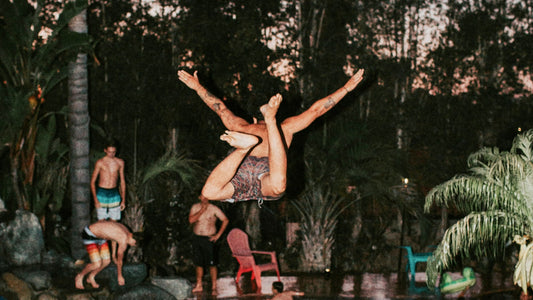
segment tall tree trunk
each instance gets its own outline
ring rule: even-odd
[[[68,83],[69,89],[68,112],[70,150],[70,173],[71,195],[72,210],[71,223],[71,254],[74,259],[81,259],[85,254],[85,250],[81,238],[80,233],[84,226],[90,224],[90,192],[89,147],[89,124],[88,101],[88,85],[87,54],[80,53],[75,61],[69,65],[69,79]],[[72,19],[69,24],[70,31],[87,33],[86,11],[84,11]]]

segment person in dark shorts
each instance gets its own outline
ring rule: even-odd
[[[200,202],[194,204],[191,208],[189,216],[189,221],[193,226],[193,232],[194,234],[192,242],[193,248],[193,260],[196,267],[196,284],[192,292],[202,292],[203,288],[202,281],[204,272],[204,268],[209,268],[212,285],[212,295],[217,295],[217,287],[216,283],[217,277],[216,241],[218,240],[228,225],[229,221],[220,208],[210,203],[207,198],[200,196]],[[217,232],[216,223],[219,219],[222,223]]]
[[[260,205],[263,200],[276,200],[282,197],[286,188],[286,176],[287,164],[286,149],[290,147],[294,134],[306,128],[314,121],[332,108],[363,80],[364,69],[360,69],[340,88],[331,94],[313,103],[310,108],[299,114],[285,119],[278,128],[276,116],[282,97],[278,94],[270,98],[269,102],[260,108],[264,120],[251,123],[233,114],[221,100],[209,92],[200,84],[196,71],[193,76],[182,70],[178,71],[179,80],[183,82],[186,86],[194,90],[207,106],[217,114],[228,130],[220,138],[236,149],[228,155],[210,174],[202,190],[202,195],[210,200],[222,200],[230,202],[246,201],[252,199],[257,199]],[[265,169],[261,160],[254,161],[263,171],[259,172],[242,169],[246,164],[242,162],[246,157],[267,158],[268,165]],[[247,193],[250,189],[254,191],[251,195]]]

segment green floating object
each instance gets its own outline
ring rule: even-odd
[[[454,293],[462,291],[476,284],[476,279],[475,274],[472,268],[467,267],[463,269],[463,277],[453,281],[449,273],[444,273],[442,276],[442,281],[440,287],[440,292],[444,294],[450,293]]]

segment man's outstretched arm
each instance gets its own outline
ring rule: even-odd
[[[200,83],[197,75],[197,71],[194,72],[194,75],[191,75],[185,71],[181,70],[178,73],[179,80],[196,92],[206,105],[218,115],[221,119],[226,128],[233,131],[239,131],[246,132],[243,127],[250,125],[247,121],[241,118],[234,115],[225,105],[222,100],[212,94],[204,87]]]
[[[312,104],[310,108],[298,115],[286,119],[282,124],[283,131],[288,134],[294,134],[306,128],[315,120],[331,109],[350,92],[357,87],[357,85],[363,80],[364,69],[360,69],[357,73],[350,78],[344,85],[333,93],[324,98],[318,100]]]

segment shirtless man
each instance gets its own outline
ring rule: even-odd
[[[291,291],[287,291],[283,292],[284,286],[282,282],[281,281],[277,281],[272,283],[272,291],[274,295],[274,297],[270,300],[292,300],[294,295],[295,296],[303,296],[304,292]]]
[[[213,170],[206,182],[202,191],[202,195],[210,200],[223,200],[232,202],[256,199],[261,203],[265,200],[278,200],[283,194],[286,187],[286,171],[287,167],[286,148],[290,147],[294,134],[308,127],[312,122],[335,106],[345,95],[357,87],[363,78],[364,69],[360,69],[340,88],[333,93],[313,103],[310,108],[298,115],[287,118],[280,124],[281,133],[276,122],[275,116],[282,100],[279,94],[272,97],[268,104],[261,106],[261,111],[264,117],[264,121],[249,123],[242,118],[235,116],[220,99],[216,97],[204,88],[200,83],[196,71],[193,76],[182,70],[178,71],[179,80],[195,91],[208,107],[212,109],[220,118],[228,130],[221,138],[236,149]]]
[[[104,151],[106,155],[97,161],[91,179],[91,191],[93,198],[98,220],[102,220],[109,219],[117,221],[121,220],[121,211],[125,209],[125,200],[126,186],[124,174],[124,161],[116,156],[117,149],[115,145],[112,141],[108,141]],[[113,259],[116,257],[116,242],[111,242]],[[120,179],[120,188],[117,187],[117,183]],[[98,186],[95,185],[98,179]]]
[[[83,242],[88,252],[91,261],[75,278],[75,286],[79,289],[84,289],[83,277],[88,274],[86,281],[94,288],[99,288],[94,277],[110,263],[110,255],[107,243],[107,239],[118,243],[117,255],[114,260],[117,266],[117,280],[119,285],[125,285],[125,280],[122,274],[122,270],[124,254],[128,246],[135,246],[136,242],[131,232],[122,224],[115,221],[107,220],[100,220],[84,228],[82,235]]]
[[[94,204],[97,211],[97,220],[105,219],[120,220],[121,216],[121,211],[125,209],[125,200],[126,186],[124,174],[124,161],[116,156],[116,146],[110,141],[103,151],[107,154],[97,161],[91,179],[91,192],[94,200]],[[117,183],[120,179],[120,188],[117,187]],[[98,186],[95,185],[98,179]]]
[[[203,292],[202,280],[205,267],[209,266],[210,275],[212,283],[212,295],[216,295],[217,291],[216,285],[217,275],[215,243],[220,237],[228,225],[229,221],[221,209],[214,205],[209,203],[207,198],[200,196],[200,202],[193,205],[190,210],[189,219],[190,224],[193,224],[193,232],[194,234],[192,243],[194,252],[193,259],[196,266],[196,285],[192,292]],[[216,228],[216,222],[218,218],[222,223],[218,231]]]

